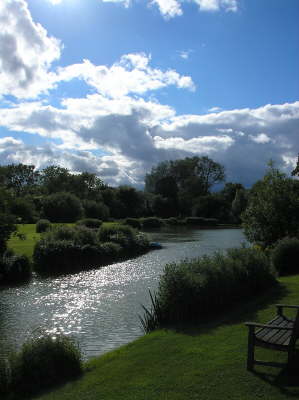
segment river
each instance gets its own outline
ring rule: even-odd
[[[98,269],[57,278],[40,279],[36,277],[28,284],[16,287],[0,289],[0,356],[4,355],[12,349],[19,348],[24,341],[40,330],[53,334],[62,332],[75,338],[79,344],[85,359],[97,356],[131,341],[143,335],[140,325],[138,314],[142,314],[141,304],[149,305],[149,288],[153,291],[157,288],[160,276],[165,264],[183,259],[196,257],[232,247],[239,247],[242,242],[246,242],[242,231],[238,229],[212,229],[202,230],[173,228],[167,230],[150,233],[152,240],[161,242],[164,249],[152,251],[137,258],[115,264]]]

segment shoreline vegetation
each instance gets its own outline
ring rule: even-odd
[[[299,275],[279,278],[278,284],[257,297],[251,298],[245,303],[207,322],[195,322],[187,324],[170,326],[166,329],[157,330],[113,351],[92,359],[83,364],[83,374],[77,378],[48,391],[37,392],[36,400],[61,400],[74,399],[97,400],[101,398],[109,400],[141,400],[148,399],[163,400],[168,399],[185,400],[202,398],[206,400],[212,400],[224,398],[250,400],[257,397],[263,400],[280,400],[299,396],[298,371],[290,372],[269,367],[257,367],[255,373],[249,373],[246,369],[247,343],[247,330],[243,322],[250,320],[265,322],[273,316],[274,303],[299,304]],[[258,349],[258,358],[279,362],[286,362],[286,354],[279,352],[272,352],[266,349]],[[20,399],[25,397],[13,397],[11,392],[4,400]]]

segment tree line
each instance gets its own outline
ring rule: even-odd
[[[15,216],[18,222],[27,223],[34,223],[40,218],[47,218],[53,222],[72,222],[82,217],[95,218],[106,220],[110,218],[118,219],[130,217],[138,217],[155,216],[163,218],[173,217],[197,216],[218,218],[225,222],[238,222],[240,213],[246,202],[246,192],[243,186],[237,183],[226,183],[222,190],[215,192],[210,191],[215,184],[223,182],[225,178],[224,167],[207,157],[189,157],[179,160],[161,162],[145,175],[145,189],[142,191],[127,185],[116,187],[109,186],[95,174],[87,172],[76,174],[72,173],[68,169],[53,165],[47,167],[39,171],[34,165],[16,164],[0,166],[0,205],[6,212]]]

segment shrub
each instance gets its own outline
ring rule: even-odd
[[[149,218],[145,218],[142,220],[142,224],[144,228],[157,228],[161,227],[163,223],[162,220],[156,217],[147,217]]]
[[[2,359],[0,359],[0,394],[5,395],[9,392],[10,388],[11,373],[10,366],[8,362],[8,360]]]
[[[148,326],[152,326],[154,317],[156,327],[169,323],[198,319],[203,319],[222,312],[239,303],[244,302],[275,284],[276,280],[270,266],[269,260],[263,252],[245,248],[228,250],[226,254],[216,253],[211,256],[204,256],[198,259],[184,261],[167,265],[161,278],[155,300],[155,307],[145,315],[145,322]],[[157,304],[159,311],[158,319],[153,310],[157,309]],[[148,318],[151,313],[152,317]]]
[[[84,218],[86,219],[79,220],[77,223],[77,225],[82,226],[84,226],[91,229],[98,229],[102,225],[102,221],[98,219],[94,218]]]
[[[207,225],[206,220],[206,218],[200,217],[188,217],[185,219],[185,223],[188,225],[206,226]]]
[[[279,240],[272,251],[271,257],[273,265],[280,275],[293,274],[299,274],[299,238],[290,238],[286,237],[285,239]]]
[[[27,197],[23,198],[15,198],[11,203],[9,208],[10,208],[11,215],[12,214],[19,218],[22,222],[23,223],[32,223],[36,221],[36,212],[34,203],[31,198],[25,198]]]
[[[80,201],[77,197],[70,193],[64,192],[59,192],[46,197],[45,197],[43,201],[43,212],[44,216],[52,222],[74,222],[83,216],[83,210],[82,205]]]
[[[136,233],[136,231],[130,226],[118,224],[118,225],[101,226],[98,232],[98,240],[101,242],[108,242],[106,241],[118,242],[122,239],[121,238],[125,237],[129,240],[133,238]]]
[[[45,232],[51,228],[51,224],[49,220],[45,219],[40,219],[36,224],[36,233],[41,233]]]
[[[33,255],[34,269],[42,275],[68,273],[90,268],[101,265],[102,263],[101,257],[102,253],[99,246],[89,245],[79,246],[72,241],[64,240],[40,240],[35,246]]]
[[[175,226],[178,225],[182,225],[183,222],[179,220],[180,219],[174,217],[170,217],[170,218],[164,220],[164,221],[166,224]]]
[[[141,227],[141,223],[139,219],[135,218],[126,218],[125,220],[125,224],[137,229],[140,229]]]
[[[105,221],[109,218],[110,214],[109,208],[102,202],[98,202],[91,200],[84,200],[82,203],[84,210],[85,217],[95,219],[101,219]]]
[[[82,372],[82,362],[80,350],[76,344],[68,337],[61,335],[54,337],[46,335],[29,341],[23,345],[20,352],[13,355],[10,360],[11,366],[11,383],[13,391],[22,395],[31,395],[45,389],[79,376]]]
[[[16,255],[11,251],[7,251],[3,256],[0,262],[0,271],[1,279],[0,277],[2,283],[18,283],[26,281],[31,277],[31,264],[27,256],[23,255]]]

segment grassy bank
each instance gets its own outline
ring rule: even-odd
[[[85,374],[81,379],[65,385],[57,390],[39,397],[38,400],[96,400],[101,399],[110,400],[186,400],[193,399],[210,400],[225,399],[240,400],[269,399],[273,400],[299,397],[299,378],[290,376],[283,370],[267,367],[256,367],[256,373],[246,371],[247,330],[243,323],[248,320],[264,322],[270,319],[275,311],[274,303],[299,304],[299,275],[280,279],[280,287],[249,303],[213,323],[180,329],[160,330],[145,336],[130,344],[87,363]],[[257,348],[257,355],[260,359],[282,361],[286,360],[286,354]]]

